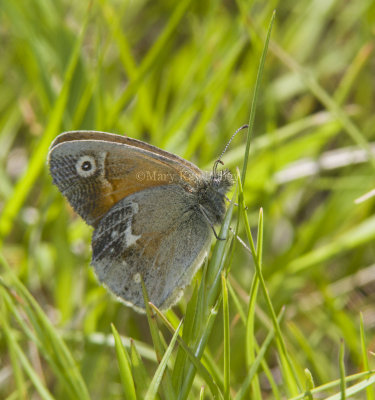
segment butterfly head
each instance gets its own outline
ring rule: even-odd
[[[216,162],[212,173],[203,180],[198,190],[198,203],[206,212],[208,218],[213,225],[222,223],[225,212],[225,195],[230,189],[233,184],[233,178],[228,168],[217,172],[217,165]]]

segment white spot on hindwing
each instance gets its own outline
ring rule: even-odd
[[[133,275],[132,278],[135,283],[141,283],[141,275],[138,273],[137,273]]]
[[[126,228],[125,232],[124,233],[126,244],[127,247],[129,247],[135,243],[141,236],[142,235],[133,235],[132,232],[132,225],[133,224],[129,223]],[[133,201],[130,205],[132,209],[132,215],[131,222],[132,222],[134,215],[138,213],[138,204],[134,202]],[[114,233],[113,231],[112,234]]]
[[[96,162],[94,157],[87,155],[85,155],[80,157],[76,163],[76,170],[79,176],[85,178],[92,176],[95,173],[97,169]]]

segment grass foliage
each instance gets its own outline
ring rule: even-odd
[[[375,263],[375,148],[374,43],[375,10],[374,1],[245,1],[138,1],[98,0],[75,2],[60,0],[0,0],[0,28],[2,51],[0,72],[0,398],[9,399],[295,399],[375,399]],[[48,148],[55,135],[65,130],[87,129],[125,133],[189,159],[204,169],[210,169],[234,131],[250,119],[250,130],[238,134],[222,159],[237,178],[232,200],[219,235],[228,239],[214,242],[209,258],[178,305],[163,315],[151,306],[143,316],[117,302],[97,281],[89,265],[91,229],[75,215],[52,183],[45,164]],[[276,13],[269,44],[266,40],[274,9]]]

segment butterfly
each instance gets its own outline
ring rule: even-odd
[[[92,265],[100,282],[126,304],[141,312],[145,308],[141,280],[144,282],[150,301],[162,310],[166,310],[176,303],[207,255],[215,225],[222,223],[226,208],[225,204],[226,194],[232,185],[232,176],[228,170],[217,171],[218,160],[211,173],[206,173],[190,162],[178,156],[141,141],[120,135],[94,131],[71,131],[60,134],[51,144],[48,156],[48,163],[53,182],[67,199],[75,211],[94,229],[92,237]]]

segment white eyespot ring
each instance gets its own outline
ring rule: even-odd
[[[80,157],[76,163],[76,170],[79,176],[86,178],[92,176],[95,172],[97,168],[96,165],[95,158],[91,156],[85,155]]]

